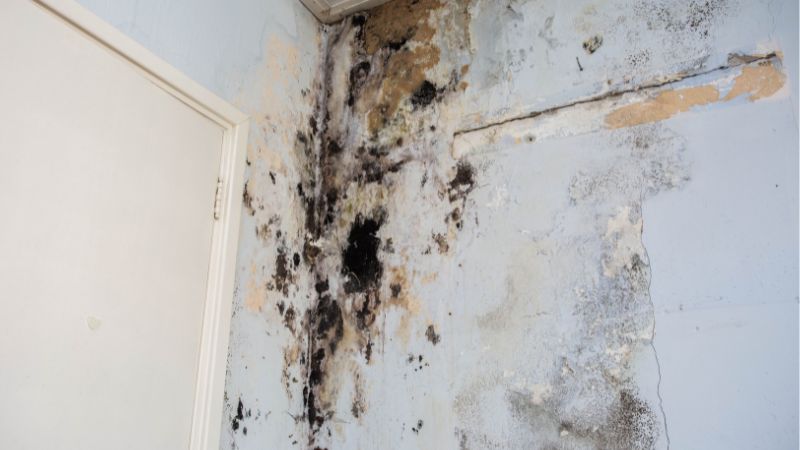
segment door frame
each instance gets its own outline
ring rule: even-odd
[[[29,0],[126,62],[157,86],[223,128],[223,146],[217,188],[217,200],[214,213],[206,295],[204,307],[190,441],[190,450],[218,450],[220,440],[226,372],[241,210],[249,120],[248,116],[197,83],[77,3],[73,0]]]

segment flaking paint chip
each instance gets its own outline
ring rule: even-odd
[[[88,328],[92,331],[96,331],[102,324],[102,320],[98,318],[93,316],[89,316],[86,320]]]

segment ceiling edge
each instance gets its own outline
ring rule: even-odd
[[[381,5],[390,0],[300,0],[309,11],[320,21],[328,24],[336,22],[349,15]]]

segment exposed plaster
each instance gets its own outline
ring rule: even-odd
[[[762,55],[747,55],[731,54],[728,59],[728,64],[709,70],[690,73],[678,73],[663,79],[646,83],[621,90],[617,90],[537,111],[532,112],[516,117],[506,118],[500,121],[480,125],[454,131],[455,137],[500,127],[520,121],[554,113],[564,109],[593,103],[601,101],[618,99],[627,94],[637,93],[642,90],[657,89],[671,86],[681,81],[708,76],[747,64],[755,63],[757,67],[762,67],[758,63],[772,61],[772,65],[757,70],[749,69],[738,87],[727,94],[724,100],[729,100],[746,93],[751,93],[751,100],[756,100],[762,97],[771,95],[778,91],[783,85],[786,76],[774,68],[774,63],[781,61],[775,51]],[[640,123],[662,120],[669,117],[680,109],[685,110],[696,104],[706,104],[714,101],[717,97],[709,96],[709,92],[712,87],[701,87],[689,92],[688,99],[674,99],[682,93],[668,94],[660,101],[669,104],[667,108],[672,111],[664,111],[656,117],[643,119]],[[634,114],[638,120],[640,114]],[[696,97],[695,93],[699,94],[700,98]],[[660,104],[657,99],[655,105]],[[643,113],[650,112],[643,109]]]

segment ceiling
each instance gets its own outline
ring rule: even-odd
[[[329,23],[334,22],[346,16],[355,12],[371,8],[387,2],[389,0],[300,0],[319,20],[325,23]]]

